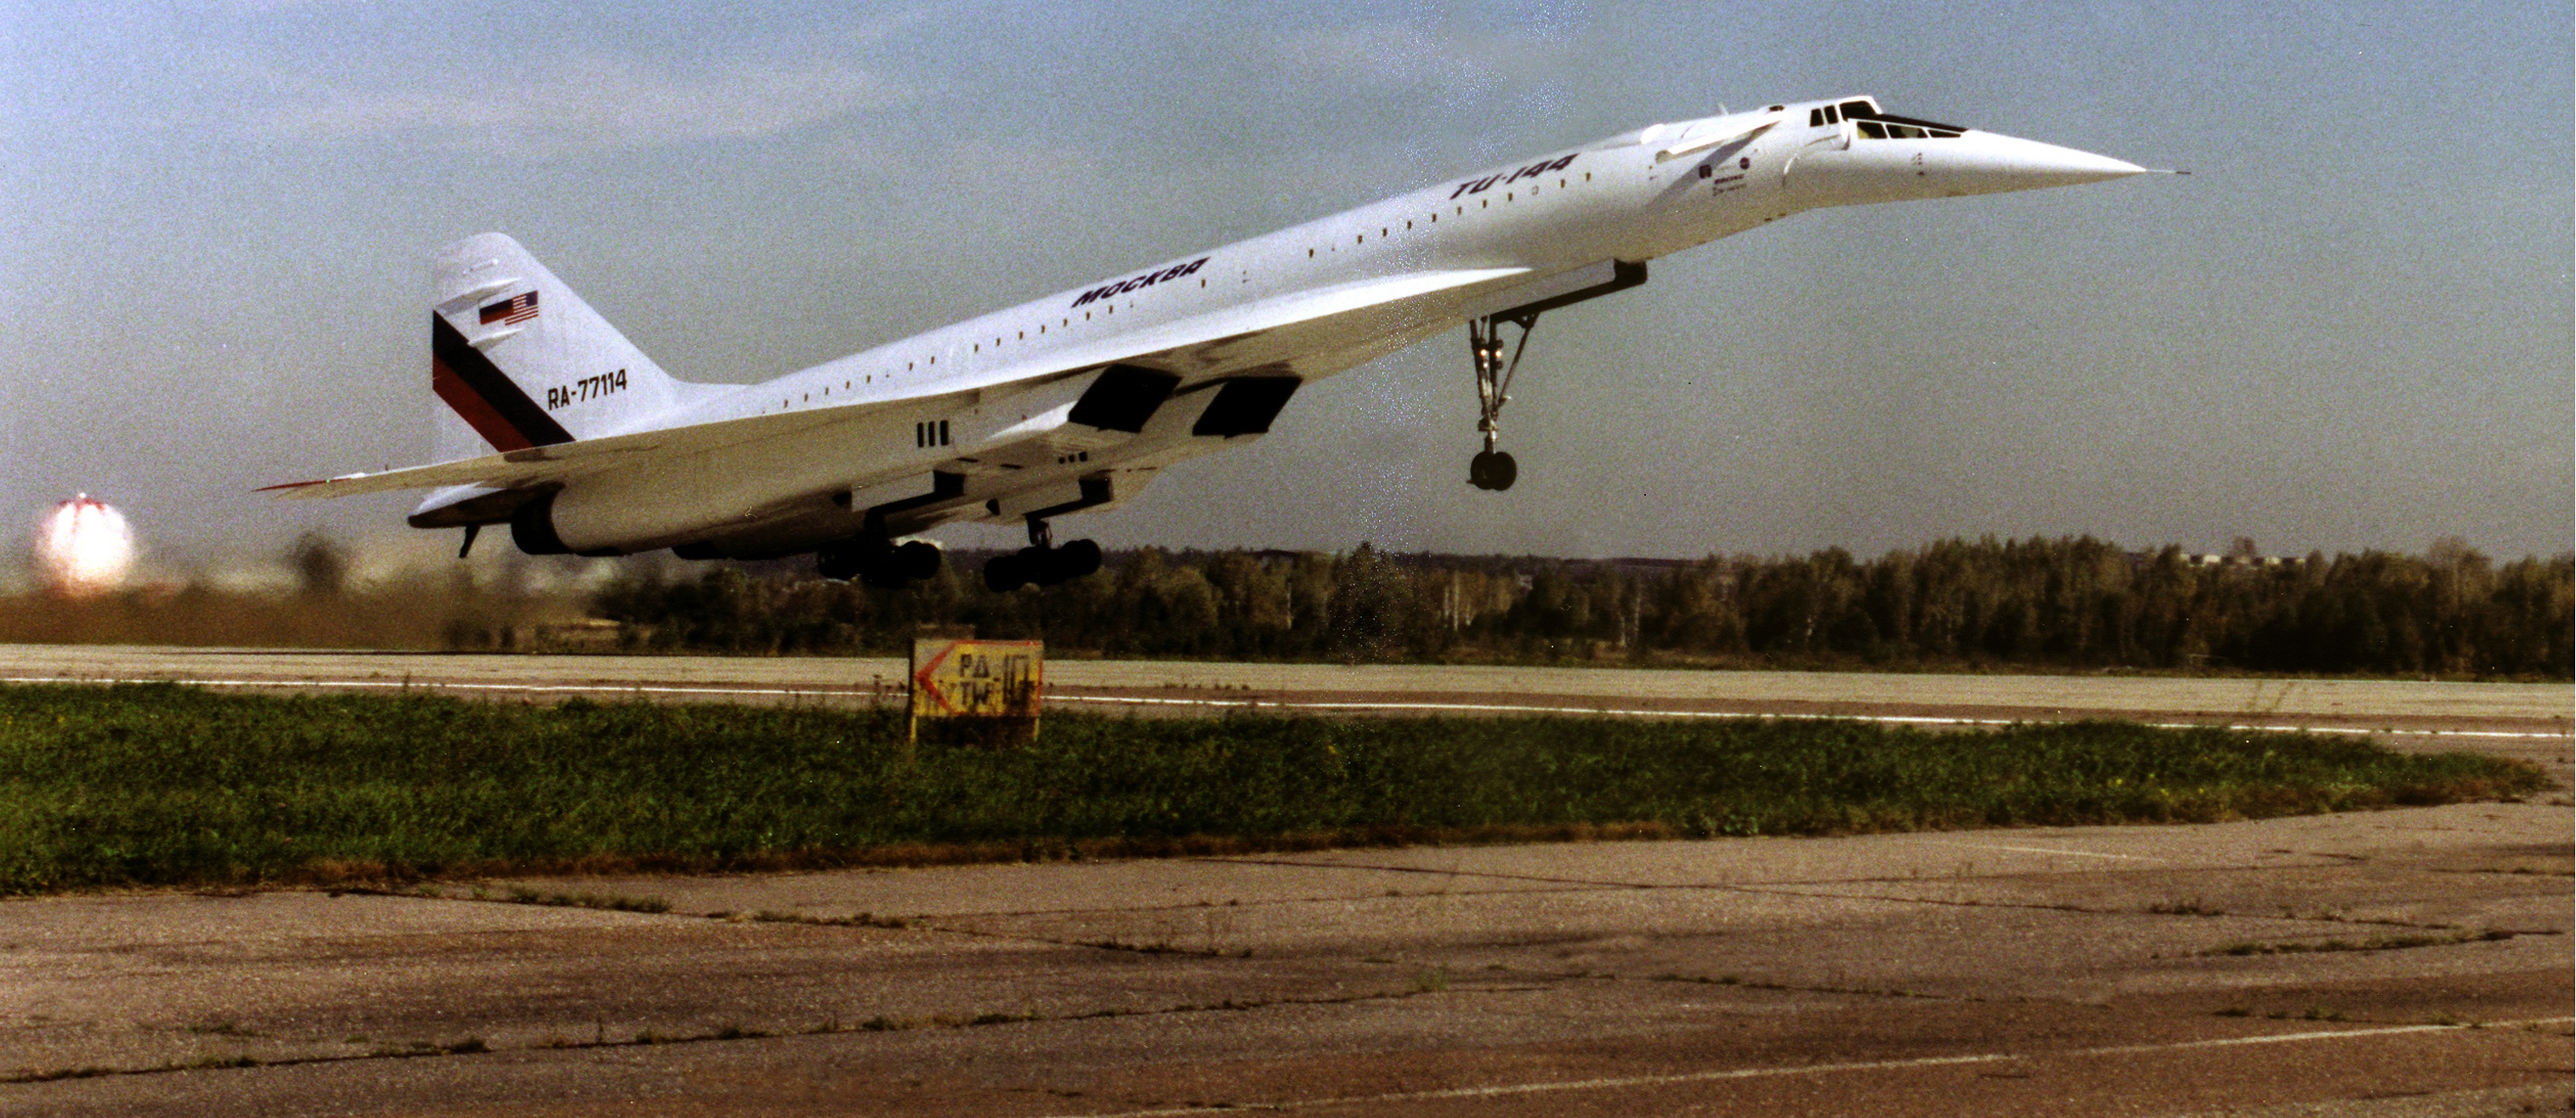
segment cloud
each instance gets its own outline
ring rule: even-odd
[[[635,149],[713,139],[741,139],[774,134],[909,99],[910,92],[864,69],[834,60],[724,63],[688,72],[626,56],[583,54],[556,60],[529,76],[458,77],[436,88],[360,89],[269,73],[274,107],[250,122],[253,134],[272,140],[339,142],[378,139],[435,149],[546,157]]]

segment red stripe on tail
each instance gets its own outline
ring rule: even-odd
[[[497,450],[506,452],[531,448],[535,444],[506,420],[494,407],[475,391],[443,361],[433,356],[433,391],[479,435]]]

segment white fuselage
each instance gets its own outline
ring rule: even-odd
[[[701,394],[627,426],[641,432],[777,416],[780,432],[706,449],[649,470],[602,471],[569,482],[554,504],[555,528],[570,549],[608,554],[679,545],[710,555],[787,554],[852,534],[869,508],[913,497],[889,526],[904,533],[959,519],[1005,522],[1079,498],[1085,479],[1113,505],[1169,463],[1259,436],[1192,434],[1213,383],[1252,375],[1316,381],[1474,319],[1525,304],[1553,278],[1618,262],[1642,262],[1821,206],[1873,203],[2091,181],[2139,171],[2119,161],[1978,131],[1914,138],[1862,137],[1852,121],[1818,122],[1828,107],[1862,100],[1794,104],[1653,127],[1457,179],[930,331],[755,385]],[[1140,360],[1181,380],[1168,401],[1136,432],[1069,423],[1066,412],[1100,366]],[[933,474],[951,475],[943,499],[923,500]]]

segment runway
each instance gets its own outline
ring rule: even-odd
[[[2573,882],[2567,688],[2412,683],[1054,662],[1057,700],[1113,709],[1144,699],[1350,711],[1489,706],[1635,711],[1649,715],[2071,718],[2117,714],[2173,721],[2354,725],[2406,748],[2497,751],[2549,765],[2561,790],[2535,800],[2204,825],[1344,851],[1262,856],[772,875],[449,882],[409,895],[291,891],[88,895],[0,900],[0,1112],[38,1114],[818,1114],[1180,1115],[1251,1109],[1313,1114],[2227,1114],[2371,1116],[2565,1112],[2570,1108]],[[0,674],[15,678],[179,678],[279,690],[429,687],[508,700],[631,693],[671,701],[873,702],[896,661],[382,655],[6,648]]]
[[[2419,737],[2523,743],[2516,755],[2562,754],[2576,721],[2576,691],[2566,685],[2347,680],[2208,679],[2125,675],[1973,675],[1657,670],[1587,667],[1277,664],[1055,659],[1047,664],[1047,699],[1056,708],[1198,715],[1237,708],[1344,714],[1596,714],[1680,718],[1838,717],[1937,727],[2093,718],[2368,733],[2392,740]],[[175,680],[216,687],[280,690],[431,690],[476,697],[548,701],[569,698],[866,704],[900,702],[906,663],[888,658],[449,654],[0,645],[0,682]]]
[[[2468,805],[2216,825],[1330,852],[1283,856],[728,877],[583,879],[445,885],[424,896],[303,893],[75,896],[0,902],[0,1075],[90,1074],[0,1085],[0,1109],[15,1114],[818,1114],[1177,1115],[1251,1109],[1323,1114],[2124,1114],[2415,1115],[2562,1112],[2570,1105],[2570,813],[2563,796],[2548,803]],[[657,907],[660,913],[510,902],[513,896]]]

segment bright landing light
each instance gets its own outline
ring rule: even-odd
[[[123,515],[113,507],[84,495],[58,503],[40,526],[35,543],[37,567],[47,585],[65,594],[90,594],[111,590],[122,584],[135,556],[134,537]]]

